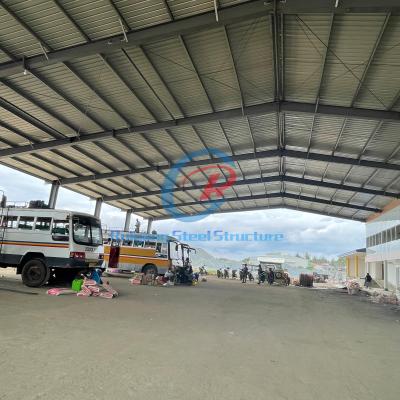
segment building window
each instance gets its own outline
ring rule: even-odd
[[[400,238],[400,225],[397,225],[395,228],[396,231],[395,240],[399,240]]]
[[[32,230],[34,223],[34,217],[22,216],[21,218],[20,216],[18,227],[20,229],[28,230]]]

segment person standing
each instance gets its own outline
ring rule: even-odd
[[[242,269],[242,283],[246,283],[247,279],[248,271],[247,263],[246,265],[245,263]]]
[[[264,283],[265,281],[265,272],[262,268],[261,264],[259,264],[258,269],[258,284]]]
[[[267,276],[267,280],[270,286],[271,285],[274,283],[274,277],[275,279],[274,272],[272,269],[273,268],[269,268],[268,274]]]
[[[365,279],[364,286],[368,289],[370,288],[372,281],[372,277],[368,272],[365,277]]]

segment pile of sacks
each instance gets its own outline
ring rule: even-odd
[[[96,297],[101,297],[110,299],[118,296],[118,292],[110,286],[108,282],[104,284],[99,284],[94,280],[85,278],[82,283],[81,290],[77,294],[78,297],[87,297],[91,296]]]
[[[358,281],[356,280],[351,280],[346,282],[346,286],[347,288],[348,294],[353,295],[358,293],[360,289],[360,285]]]
[[[129,278],[129,282],[133,285],[155,285],[155,276],[154,274],[134,273],[133,277],[130,280]]]
[[[118,296],[118,292],[112,288],[108,281],[104,284],[98,283],[92,279],[85,278],[83,279],[77,279],[73,281],[72,288],[53,288],[48,290],[46,294],[53,296],[57,296],[65,294],[75,294],[79,297],[91,297],[89,296],[106,298],[110,299]]]
[[[400,302],[398,298],[395,293],[391,292],[384,292],[380,293],[374,292],[372,295],[372,300],[373,302],[383,304],[400,305]]]

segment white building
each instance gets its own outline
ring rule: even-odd
[[[366,224],[366,242],[367,246],[366,257],[366,267],[371,276],[386,289],[395,290],[400,290],[400,200],[395,200],[384,208],[382,212],[374,215],[369,218]]]

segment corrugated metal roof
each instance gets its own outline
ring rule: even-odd
[[[266,14],[225,24],[210,24],[191,33],[189,27],[179,35],[149,40],[140,45],[133,40],[115,47],[111,53],[90,55],[82,53],[66,61],[33,68],[31,72],[10,75],[0,81],[0,162],[50,181],[78,177],[82,182],[66,180],[66,187],[92,197],[126,196],[110,200],[110,204],[126,209],[143,209],[140,215],[158,218],[169,215],[162,207],[160,195],[151,192],[160,190],[168,173],[167,165],[195,152],[216,149],[234,157],[245,156],[234,164],[238,180],[272,177],[272,181],[237,185],[224,191],[224,195],[231,200],[222,207],[223,211],[282,205],[352,218],[366,218],[372,211],[351,209],[351,205],[381,208],[389,202],[390,197],[358,192],[356,187],[400,191],[399,171],[394,167],[378,169],[361,165],[351,165],[351,160],[373,160],[383,163],[400,164],[399,122],[362,118],[335,112],[329,115],[298,110],[279,112],[279,106],[263,111],[249,107],[279,100],[294,103],[311,103],[317,113],[321,105],[400,110],[400,82],[397,75],[400,58],[397,36],[400,29],[400,16],[384,14],[358,14],[348,12],[341,14],[278,14],[277,38],[272,25],[273,16]],[[128,29],[143,32],[151,26],[165,24],[207,12],[214,16],[214,2],[210,0],[113,0],[76,0],[55,2],[48,0],[5,0],[6,8],[0,7],[0,63],[39,54],[45,60],[44,49],[53,57],[53,51],[116,35],[123,39],[121,23]],[[7,153],[10,148],[92,133],[94,141],[83,140],[15,154]],[[197,169],[197,165],[182,170],[177,183],[204,185],[214,169],[185,178]],[[192,203],[200,198],[203,190],[178,191],[174,196],[176,203]],[[259,156],[253,154],[279,148],[299,151],[302,157],[295,157]],[[350,159],[348,163],[319,161],[307,156],[311,153]],[[285,182],[285,174],[290,177],[309,178],[322,184]],[[245,2],[238,0],[219,0],[219,11]],[[204,209],[204,205],[183,205],[181,209],[193,214]],[[325,187],[325,182],[353,186],[353,191]],[[291,195],[310,197],[310,202],[285,196],[282,190]],[[189,118],[206,114],[211,117],[191,123]],[[324,200],[342,202],[342,207],[323,204]],[[229,110],[241,110],[233,116],[217,113]],[[136,174],[135,169],[149,167],[153,170]],[[213,154],[203,153],[195,160],[211,158]],[[140,198],[127,199],[130,193],[140,193]],[[117,131],[128,126],[131,132],[121,134]],[[275,93],[276,83],[282,84],[282,92]],[[150,125],[159,122],[168,122],[167,127]],[[275,43],[280,58],[275,62]],[[119,173],[114,176],[100,176],[107,173]],[[98,134],[107,131],[104,138]]]

